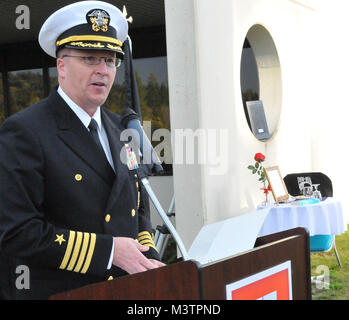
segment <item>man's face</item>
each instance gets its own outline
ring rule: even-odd
[[[59,77],[59,83],[65,93],[78,105],[91,115],[95,112],[96,108],[104,103],[106,100],[113,84],[116,73],[116,67],[108,67],[103,59],[96,65],[90,65],[85,62],[83,58],[73,57],[68,56],[93,57],[110,57],[115,59],[115,53],[107,51],[64,49],[59,52],[59,57],[57,60],[57,66]]]

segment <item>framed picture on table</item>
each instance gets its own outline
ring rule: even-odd
[[[274,167],[265,168],[265,173],[275,201],[278,202],[287,202],[289,197],[289,194],[287,188],[281,175],[281,174],[280,170],[278,166],[272,166]]]

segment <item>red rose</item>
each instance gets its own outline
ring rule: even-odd
[[[261,153],[256,153],[254,158],[255,160],[255,161],[259,162],[263,162],[265,160],[265,156]]]
[[[262,188],[260,189],[264,191],[264,194],[268,194],[269,192],[270,190],[271,192],[271,188],[269,184],[268,188]]]

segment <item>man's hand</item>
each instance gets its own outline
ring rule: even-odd
[[[157,268],[166,265],[161,262],[153,259],[148,259],[141,253],[148,251],[149,247],[140,244],[135,240],[131,238],[123,237],[114,237],[114,249],[113,264],[131,274],[144,271],[151,269]]]
[[[156,268],[161,267],[167,265],[163,263],[162,262],[155,259],[147,259],[152,262],[152,263],[155,267],[153,268]]]

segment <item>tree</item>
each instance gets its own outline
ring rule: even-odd
[[[158,84],[157,79],[154,73],[150,73],[148,80],[146,96],[146,101],[148,106],[152,108],[153,114],[156,117],[160,116],[161,112],[160,111],[161,100],[160,89]]]

